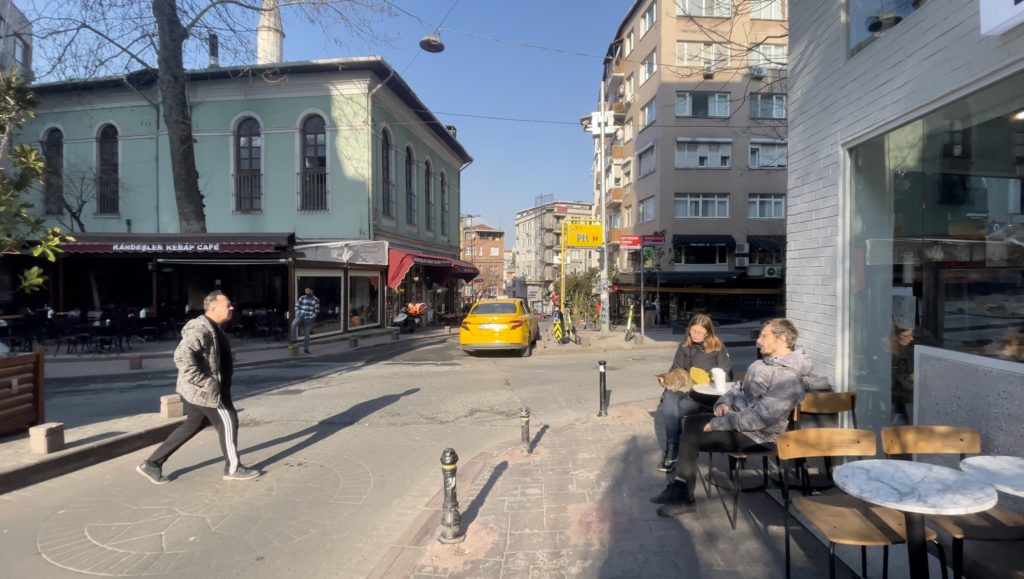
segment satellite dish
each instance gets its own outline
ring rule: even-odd
[[[438,33],[434,33],[423,37],[419,42],[420,48],[427,52],[434,53],[439,53],[444,51],[445,47]]]

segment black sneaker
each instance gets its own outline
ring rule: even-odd
[[[660,506],[657,510],[657,515],[661,517],[672,517],[692,513],[696,511],[694,499],[691,498],[680,502],[674,502]]]
[[[263,474],[258,470],[242,466],[241,465],[232,473],[225,473],[223,477],[224,480],[247,480],[255,478]]]
[[[142,475],[153,484],[164,484],[170,481],[163,477],[161,467],[152,465],[147,462],[144,462],[136,467],[136,471]]]
[[[685,481],[677,479],[668,484],[664,490],[658,495],[649,499],[649,503],[660,504],[665,504],[685,501],[688,497],[687,485]]]

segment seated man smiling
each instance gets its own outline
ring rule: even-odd
[[[673,516],[687,512],[692,509],[699,451],[724,453],[733,452],[758,452],[773,449],[779,436],[786,431],[790,413],[800,402],[804,394],[803,377],[810,373],[812,365],[810,358],[803,349],[796,346],[798,332],[788,319],[776,318],[765,323],[757,340],[757,345],[763,357],[750,366],[740,387],[732,389],[715,402],[713,415],[706,413],[687,416],[683,420],[677,480],[651,502],[666,503],[658,509],[658,516]]]

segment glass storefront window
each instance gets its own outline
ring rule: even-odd
[[[859,401],[871,428],[913,421],[914,346],[920,344],[1024,363],[1024,221],[1022,183],[1024,176],[1024,74],[1017,74],[850,150],[851,181],[850,314],[850,385],[859,392]]]
[[[354,272],[349,273],[349,329],[355,329],[370,326],[380,325],[379,299],[381,283],[381,274],[377,272]]]
[[[857,53],[892,28],[898,25],[926,3],[926,0],[848,0],[847,4],[849,29],[849,47],[851,56]]]
[[[304,270],[297,273],[296,278],[296,296],[303,296],[304,289],[310,287],[320,302],[319,314],[311,332],[313,334],[341,331],[341,305],[343,281],[341,275],[341,271],[329,271]]]

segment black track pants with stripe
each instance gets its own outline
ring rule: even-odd
[[[232,473],[240,466],[240,459],[237,447],[238,424],[236,411],[230,398],[222,396],[219,406],[215,408],[187,404],[185,421],[176,429],[169,436],[154,452],[146,462],[161,467],[172,454],[209,424],[216,428],[225,460],[225,473]]]

